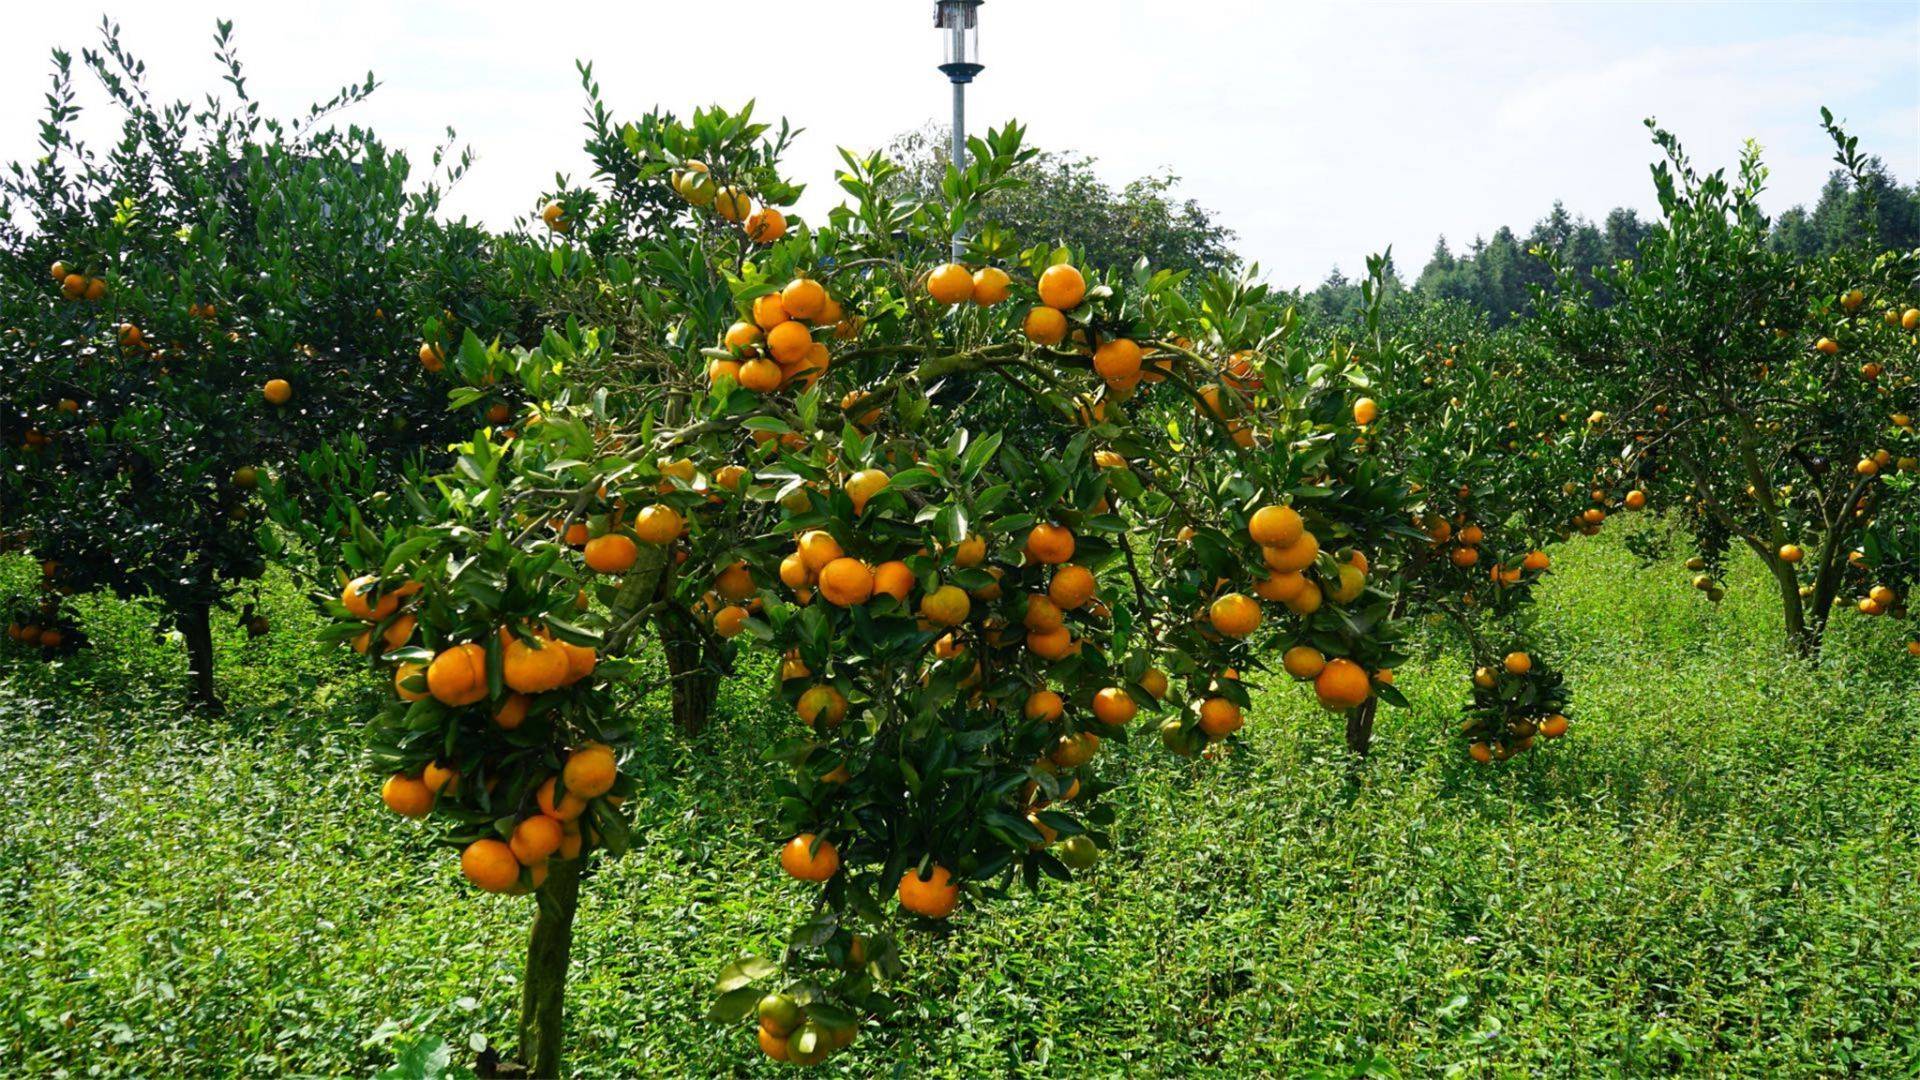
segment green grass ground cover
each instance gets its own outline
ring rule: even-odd
[[[1567,548],[1541,601],[1541,622],[1577,696],[1570,737],[1502,767],[1472,767],[1449,732],[1466,687],[1460,659],[1443,649],[1399,673],[1414,707],[1383,713],[1376,756],[1356,774],[1309,692],[1272,685],[1228,760],[1197,765],[1169,757],[1146,737],[1125,748],[1115,852],[1079,884],[960,913],[946,934],[911,933],[898,1013],[824,1068],[857,1075],[1105,1075],[1185,1072],[1466,1075],[1911,1073],[1920,1057],[1920,794],[1914,671],[1888,623],[1843,614],[1822,669],[1789,663],[1775,644],[1775,614],[1756,566],[1737,568],[1726,604],[1711,608],[1672,566],[1643,570],[1612,535]],[[52,666],[6,651],[0,671],[0,1058],[9,1074],[369,1074],[389,1061],[395,1032],[428,1032],[456,1048],[510,1042],[528,900],[477,895],[422,827],[387,814],[360,763],[357,721],[380,687],[310,644],[314,620],[291,582],[274,578],[260,599],[276,630],[258,641],[229,626],[218,645],[228,715],[212,720],[182,710],[182,654],[144,606],[97,599],[77,603],[96,648]],[[637,764],[652,794],[636,808],[638,850],[590,880],[575,945],[569,1061],[580,1076],[765,1073],[749,1033],[705,1024],[711,976],[741,950],[767,951],[805,897],[779,874],[758,746],[791,721],[765,704],[758,670],[727,685],[714,729],[692,744],[665,734]],[[0,596],[23,591],[34,568],[0,562]],[[635,702],[668,731],[664,693]]]

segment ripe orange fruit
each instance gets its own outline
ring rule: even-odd
[[[1319,542],[1312,532],[1303,530],[1293,543],[1283,546],[1266,546],[1262,548],[1263,560],[1269,569],[1281,573],[1294,573],[1303,571],[1313,564],[1319,553]]]
[[[748,610],[738,605],[728,605],[714,615],[713,625],[715,633],[723,639],[729,639],[740,634],[748,617]]]
[[[525,721],[532,699],[529,695],[514,693],[509,695],[493,715],[493,722],[503,730],[515,730]]]
[[[560,849],[563,839],[563,832],[560,822],[543,814],[537,814],[522,820],[517,824],[509,841],[509,847],[518,862],[530,866],[543,862]]]
[[[971,297],[974,303],[980,306],[991,306],[1006,300],[1009,294],[1010,276],[1004,271],[995,267],[986,267],[973,273]]]
[[[1478,525],[1467,525],[1459,531],[1458,542],[1462,545],[1468,547],[1476,547],[1484,540],[1484,532]]]
[[[856,473],[845,482],[844,489],[853,505],[855,514],[860,515],[871,499],[885,489],[890,481],[889,475],[881,469],[866,469]]]
[[[623,573],[632,568],[638,558],[638,548],[633,539],[621,534],[611,533],[590,539],[585,546],[583,555],[587,566],[598,573]]]
[[[933,919],[946,919],[956,907],[959,889],[950,872],[943,866],[935,863],[925,879],[912,869],[904,873],[898,887],[898,896],[902,906],[909,911]]]
[[[508,634],[502,647],[502,673],[505,684],[511,689],[522,693],[535,694],[555,689],[565,684],[570,673],[570,662],[564,651],[552,640],[535,639],[530,641]]]
[[[1783,545],[1779,548],[1778,555],[1782,561],[1792,564],[1796,564],[1802,561],[1804,557],[1804,550],[1798,545],[1789,543]]]
[[[590,647],[572,645],[567,642],[557,640],[553,642],[565,655],[568,661],[568,670],[566,686],[578,682],[592,674],[597,666],[597,651]]]
[[[1366,701],[1372,692],[1372,684],[1366,672],[1361,666],[1346,658],[1337,658],[1329,661],[1315,680],[1315,690],[1321,704],[1331,711],[1343,712],[1356,707]]]
[[[1292,598],[1283,602],[1293,614],[1303,617],[1309,616],[1319,609],[1323,600],[1323,592],[1316,582],[1307,580]]]
[[[1366,397],[1362,397],[1355,402],[1352,408],[1353,418],[1356,424],[1364,426],[1372,423],[1377,419],[1379,411],[1377,403],[1373,399]]]
[[[730,185],[717,191],[714,198],[713,207],[716,214],[726,221],[737,223],[748,217],[752,206],[751,200],[747,193],[734,186]]]
[[[831,842],[818,838],[812,833],[803,833],[794,837],[783,846],[780,855],[780,863],[783,870],[791,876],[801,881],[822,882],[830,878],[840,869],[840,860],[836,848]]]
[[[914,576],[905,562],[893,560],[880,564],[874,568],[874,590],[876,595],[885,594],[904,602],[910,594],[914,584]]]
[[[378,579],[373,575],[364,575],[350,581],[343,590],[341,597],[342,604],[352,616],[371,622],[383,621],[396,610],[403,593],[398,590],[381,595],[370,604],[369,599]]]
[[[1326,596],[1338,604],[1345,605],[1351,603],[1364,594],[1368,581],[1367,574],[1358,566],[1352,563],[1343,563],[1338,567],[1337,578],[1327,590]],[[1515,571],[1516,580],[1519,572]]]
[[[633,524],[633,530],[642,542],[657,545],[669,544],[680,535],[684,527],[681,517],[673,508],[665,504],[654,504],[640,510]]]
[[[762,328],[753,323],[745,321],[736,321],[729,326],[723,340],[726,347],[731,350],[739,350],[757,343],[762,337]]]
[[[1450,554],[1450,558],[1454,565],[1464,568],[1473,566],[1478,562],[1479,554],[1475,547],[1456,547]]]
[[[463,850],[461,864],[463,874],[473,884],[487,892],[502,893],[515,887],[519,882],[521,865],[508,844],[496,839],[487,838],[474,841]]]
[[[1551,739],[1564,735],[1569,725],[1568,717],[1558,714],[1553,714],[1541,721],[1538,730],[1543,737]]]
[[[1292,676],[1298,679],[1312,679],[1321,674],[1327,663],[1326,659],[1317,649],[1303,644],[1291,647],[1283,654],[1283,668]]]
[[[1094,353],[1093,364],[1096,373],[1109,382],[1119,382],[1133,378],[1140,373],[1143,356],[1139,346],[1129,338],[1115,338],[1102,343]]]
[[[1035,594],[1028,598],[1026,608],[1022,618],[1023,624],[1030,630],[1043,633],[1055,631],[1063,626],[1064,616],[1060,608],[1045,595]]]
[[[1252,598],[1240,593],[1228,593],[1216,599],[1209,608],[1209,620],[1214,629],[1229,637],[1240,638],[1248,636],[1261,624],[1261,613],[1258,602]]]
[[[751,305],[750,312],[753,323],[762,331],[769,331],[792,318],[786,309],[780,293],[768,293],[755,298]]]
[[[1048,597],[1055,606],[1064,610],[1074,610],[1080,608],[1093,598],[1097,585],[1094,575],[1083,566],[1069,564],[1058,567],[1048,587]]]
[[[757,393],[767,393],[778,389],[785,377],[784,373],[777,363],[768,359],[758,358],[742,363],[738,377],[738,383],[744,389]]]
[[[816,573],[832,562],[845,556],[844,550],[829,532],[820,528],[802,534],[798,541],[798,552],[807,568]]]
[[[801,695],[796,704],[796,711],[800,718],[811,727],[836,727],[843,721],[847,708],[847,700],[838,689],[829,685],[821,684],[810,687]]]
[[[789,316],[794,319],[813,321],[826,309],[828,298],[826,291],[819,282],[809,278],[795,278],[780,292],[782,303]]]
[[[1508,673],[1516,675],[1524,675],[1531,671],[1532,665],[1531,657],[1524,651],[1510,652],[1504,659],[1503,666]]]
[[[1150,668],[1140,677],[1139,686],[1157,701],[1164,700],[1169,688],[1168,678],[1165,673],[1157,669]]]
[[[1285,603],[1297,598],[1307,585],[1305,577],[1300,572],[1284,573],[1272,571],[1267,578],[1256,583],[1253,588],[1256,595],[1265,600],[1278,603]]]
[[[393,680],[396,693],[403,700],[411,702],[425,699],[432,695],[425,689],[415,690],[409,689],[407,684],[411,682],[415,676],[422,676],[424,680],[425,665],[414,663],[401,664],[395,671]]]
[[[1077,648],[1067,627],[1062,626],[1048,631],[1029,631],[1026,642],[1028,649],[1041,658],[1052,661],[1064,658]]]
[[[1244,717],[1238,705],[1226,698],[1214,697],[1203,700],[1199,712],[1199,728],[1211,738],[1222,738],[1241,729],[1244,724]]]
[[[400,774],[393,774],[382,785],[381,796],[386,806],[395,813],[411,818],[425,817],[432,809],[435,794],[421,779]]]
[[[973,291],[973,276],[965,267],[957,263],[948,263],[934,269],[927,277],[926,288],[929,295],[937,302],[944,305],[956,305],[971,298]]]
[[[87,301],[97,301],[103,298],[107,290],[107,284],[104,279],[94,277],[86,278],[84,295]]]
[[[969,535],[954,548],[954,565],[961,568],[968,568],[979,565],[986,557],[986,542],[984,538],[976,535]]]
[[[1537,572],[1547,570],[1550,565],[1550,559],[1544,551],[1534,550],[1525,557],[1522,564],[1524,570]]]
[[[1051,690],[1044,689],[1033,692],[1026,700],[1023,707],[1023,715],[1029,720],[1045,723],[1050,723],[1059,719],[1064,713],[1064,702],[1060,695]]]
[[[286,379],[275,378],[267,381],[264,385],[262,390],[263,396],[268,403],[277,406],[285,404],[291,398],[292,390],[290,383]]]
[[[460,773],[457,769],[435,761],[427,764],[422,771],[421,780],[430,792],[437,794],[446,793],[451,795],[459,790]]]
[[[786,231],[787,224],[783,213],[774,207],[763,207],[749,216],[746,226],[746,232],[749,239],[759,244],[770,244],[780,239]]]
[[[1056,308],[1038,306],[1029,310],[1024,320],[1023,331],[1029,340],[1044,346],[1056,346],[1066,338],[1068,327],[1066,316]]]
[[[723,598],[730,601],[743,601],[752,597],[757,591],[757,586],[749,569],[743,560],[729,565],[715,578],[715,590]]]
[[[1049,267],[1039,276],[1038,291],[1043,304],[1061,311],[1073,310],[1084,299],[1087,287],[1084,277],[1079,270],[1069,264],[1058,264]]]
[[[612,788],[617,777],[617,765],[613,750],[601,744],[590,744],[572,752],[564,765],[561,778],[568,792],[584,799],[591,799],[604,794]]]
[[[1137,714],[1137,704],[1125,690],[1117,687],[1107,687],[1096,691],[1092,701],[1092,712],[1097,720],[1110,726],[1124,726]]]
[[[945,584],[923,598],[920,607],[920,615],[935,625],[947,627],[956,626],[965,621],[971,610],[971,601],[965,590],[950,584]]]
[[[1065,527],[1043,522],[1034,526],[1027,538],[1025,546],[1026,554],[1035,562],[1052,565],[1056,565],[1067,562],[1072,556],[1075,548],[1075,539],[1071,531]]]
[[[1628,510],[1639,510],[1644,508],[1647,502],[1647,497],[1643,491],[1637,489],[1630,491],[1624,496],[1623,503]]]
[[[558,777],[549,776],[536,791],[536,801],[542,813],[564,823],[577,819],[588,808],[586,799],[569,789],[556,804],[555,799]]]
[[[1099,736],[1086,732],[1060,736],[1049,756],[1049,761],[1063,769],[1076,768],[1090,761],[1099,748],[1100,742]]]
[[[774,360],[781,364],[794,364],[806,359],[814,343],[809,329],[804,323],[790,319],[774,326],[767,332],[766,339],[768,349]],[[749,385],[748,389],[758,389]]]
[[[864,562],[843,556],[828,563],[819,571],[820,594],[830,603],[839,607],[849,607],[864,603],[871,598],[874,590],[874,574]]]
[[[1475,761],[1482,764],[1490,763],[1493,758],[1493,753],[1490,747],[1484,742],[1475,742],[1469,748],[1469,756]]]
[[[1252,541],[1263,547],[1288,548],[1300,539],[1304,529],[1304,524],[1299,514],[1290,507],[1282,505],[1272,505],[1259,508],[1249,520],[1248,531]]]
[[[436,655],[428,667],[426,676],[429,691],[436,700],[453,707],[462,707],[476,703],[487,697],[486,648],[476,643],[466,643],[447,648]]]

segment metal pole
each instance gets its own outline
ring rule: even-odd
[[[965,112],[964,103],[965,83],[955,78],[953,82],[953,113],[951,139],[951,159],[956,170],[964,171],[966,167],[965,122]],[[964,232],[957,227],[952,240],[952,260],[960,263],[964,247]]]

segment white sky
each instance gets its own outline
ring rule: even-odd
[[[1255,0],[991,0],[981,9],[985,71],[968,97],[972,126],[1022,120],[1036,145],[1097,155],[1110,182],[1172,165],[1190,193],[1240,234],[1239,248],[1283,286],[1314,284],[1335,264],[1350,273],[1390,243],[1404,272],[1416,273],[1442,232],[1456,249],[1503,224],[1526,228],[1557,199],[1596,220],[1616,204],[1652,208],[1646,115],[1678,131],[1700,163],[1731,164],[1747,136],[1768,148],[1775,210],[1814,198],[1831,164],[1817,109],[1826,103],[1906,182],[1920,175],[1920,0],[1870,3],[1470,3],[1303,5]],[[144,0],[118,10],[125,44],[145,60],[159,97],[199,96],[218,85],[210,41],[216,14],[234,19],[253,95],[284,116],[371,70],[385,83],[367,105],[346,115],[423,159],[450,124],[480,155],[450,209],[498,225],[530,210],[557,173],[586,178],[575,58],[590,60],[617,114],[758,99],[762,116],[787,116],[806,129],[788,172],[811,187],[801,210],[817,213],[835,198],[836,145],[870,149],[896,133],[948,115],[949,101],[927,0],[742,0],[664,3],[259,3]],[[101,9],[85,4],[19,6],[0,40],[0,162],[32,156],[52,47],[93,47]],[[110,110],[95,108],[89,130],[112,136]],[[83,101],[104,104],[89,79]]]

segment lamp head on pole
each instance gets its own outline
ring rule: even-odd
[[[984,0],[936,0],[936,27],[942,31],[943,59],[939,67],[955,83],[969,83],[983,68],[979,58],[978,10]]]

